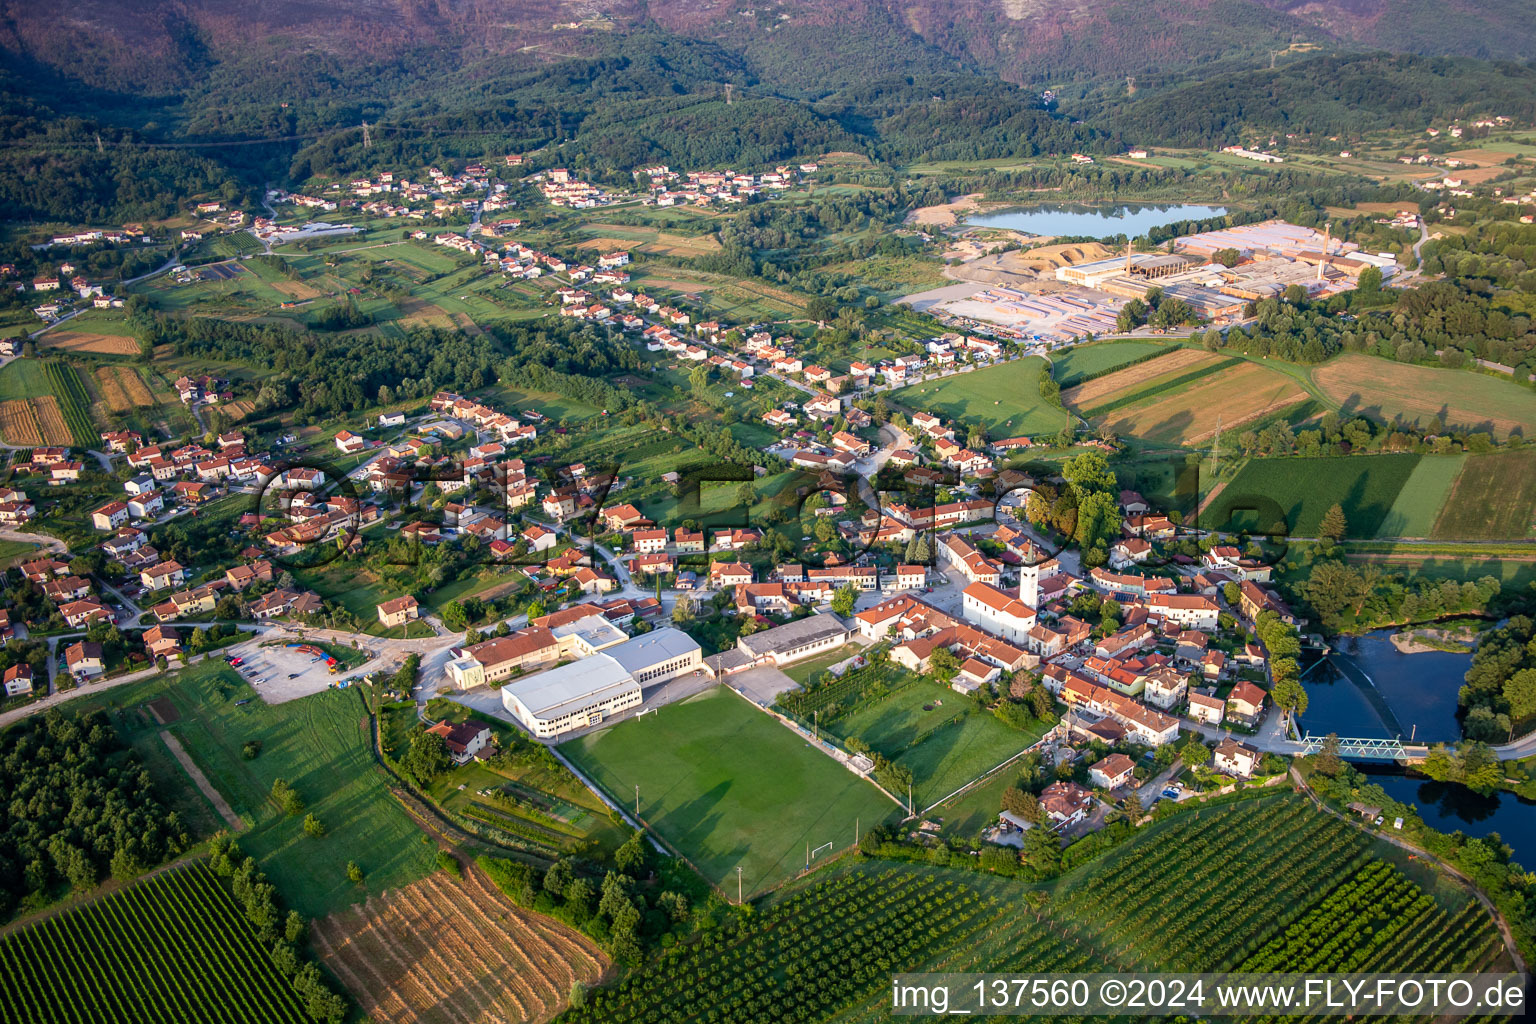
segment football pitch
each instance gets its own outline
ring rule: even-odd
[[[772,889],[804,868],[807,850],[833,844],[821,857],[853,844],[856,822],[865,829],[900,813],[900,808],[879,791],[724,686],[568,742],[558,748],[616,801],[632,812],[638,784],[640,819],[730,897],[736,894],[736,868],[741,866],[742,890],[747,897]]]

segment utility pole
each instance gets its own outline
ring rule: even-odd
[[[739,864],[737,868],[738,878],[738,906],[742,905],[742,868]]]
[[[855,844],[856,848],[859,843],[859,819],[860,818],[856,817]]]
[[[638,821],[640,815],[639,792],[639,787],[637,783],[635,786],[635,815]]]
[[[728,106],[732,104],[732,94],[733,84],[728,82],[724,84],[726,102]]]

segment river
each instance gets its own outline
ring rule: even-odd
[[[1514,852],[1514,859],[1523,865],[1536,865],[1536,801],[1527,800],[1507,791],[1482,796],[1458,784],[1437,782],[1423,777],[1405,774],[1396,766],[1376,766],[1365,769],[1371,781],[1381,786],[1392,799],[1415,806],[1425,823],[1442,832],[1460,831],[1470,836],[1481,837],[1496,832]]]
[[[1187,221],[1203,220],[1224,215],[1227,211],[1225,207],[1185,204],[1128,204],[1106,205],[1068,204],[1043,204],[971,216],[965,220],[966,225],[1011,229],[1035,235],[1099,238],[1120,235],[1131,237],[1143,235],[1151,228]]]
[[[1390,642],[1391,630],[1380,630],[1357,637],[1340,637],[1332,653],[1304,666],[1303,682],[1309,695],[1308,710],[1301,717],[1302,730],[1321,735],[1332,732],[1349,737],[1395,737],[1422,742],[1454,742],[1460,739],[1460,726],[1456,718],[1458,693],[1472,656],[1438,651],[1403,655]]]
[[[1357,637],[1339,637],[1334,652],[1306,666],[1303,678],[1309,697],[1308,711],[1301,717],[1302,729],[1316,734],[1337,733],[1342,736],[1415,738],[1421,742],[1455,742],[1461,739],[1457,697],[1472,656],[1438,651],[1403,655],[1390,643],[1391,630],[1380,630]],[[1536,865],[1536,803],[1503,791],[1484,797],[1456,783],[1443,783],[1407,774],[1397,764],[1357,764],[1395,800],[1415,805],[1425,822],[1438,830],[1482,837],[1496,831],[1523,865]]]

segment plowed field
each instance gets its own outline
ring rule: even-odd
[[[371,1019],[388,1024],[484,1024],[548,1021],[565,1007],[573,982],[592,983],[600,978],[608,965],[601,952],[585,937],[555,921],[517,908],[472,868],[458,881],[439,873],[316,922],[312,934],[322,959],[357,999]]]

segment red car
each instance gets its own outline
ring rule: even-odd
[[[230,662],[231,666],[237,667],[243,664],[243,658],[237,657]]]

